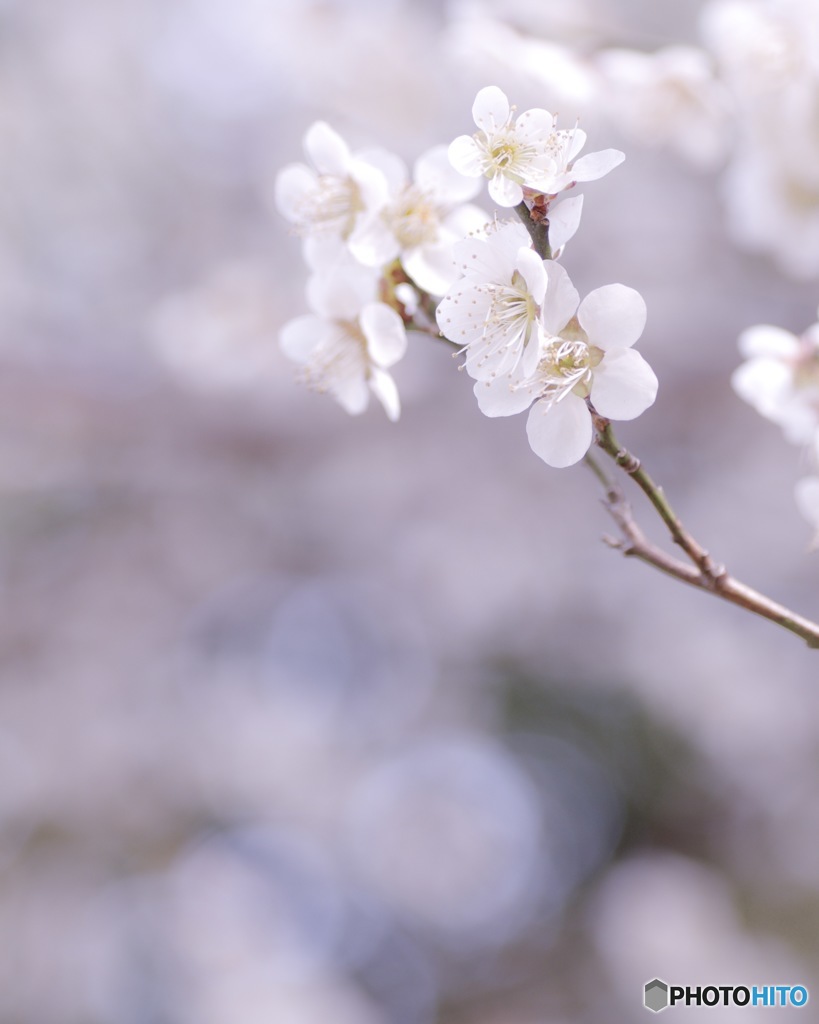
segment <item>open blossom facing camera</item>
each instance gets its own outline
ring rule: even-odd
[[[587,452],[593,440],[593,424],[587,398],[601,416],[615,420],[635,419],[654,402],[658,387],[657,378],[645,360],[632,347],[642,333],[646,319],[646,305],[637,291],[617,283],[593,290],[582,302],[564,267],[551,261],[547,266],[548,281],[540,315],[538,360],[533,372],[526,372],[521,362],[515,371],[476,383],[474,390],[481,409],[488,416],[511,416],[532,406],[527,423],[528,440],[535,453],[552,467],[561,468],[577,463]]]
[[[437,322],[442,334],[465,350],[467,372],[478,381],[513,371],[522,362],[526,372],[532,372],[537,364],[540,327],[538,317],[546,289],[546,275],[543,262],[531,248],[529,235],[522,224],[510,222],[489,233],[487,237],[466,239],[454,247],[453,256],[465,276],[444,296],[437,310]]]
[[[316,239],[319,246],[332,237],[343,239],[354,252],[356,247],[367,244],[373,219],[388,200],[389,182],[383,165],[390,166],[389,154],[374,151],[366,157],[353,155],[342,138],[324,122],[318,121],[309,128],[304,139],[305,150],[313,166],[291,163],[277,174],[274,192],[275,202],[280,212],[309,240]]]
[[[280,334],[280,345],[286,356],[302,366],[307,384],[319,391],[329,392],[349,414],[360,414],[367,408],[370,392],[376,395],[391,420],[397,420],[400,413],[399,396],[393,379],[387,370],[403,357],[407,343],[406,332],[401,318],[395,310],[376,300],[377,277],[366,268],[348,265],[312,278],[307,286],[308,302],[315,312],[295,318],[285,325]]]
[[[442,295],[458,276],[453,267],[451,251],[453,244],[472,232],[482,229],[487,220],[486,212],[468,202],[479,191],[479,183],[458,173],[449,163],[446,146],[441,145],[428,150],[415,162],[412,180],[408,182],[404,168],[397,181],[394,174],[390,183],[390,195],[377,216],[369,222],[354,251],[360,261],[371,266],[383,266],[399,258],[405,272],[422,290],[432,295]]]
[[[489,195],[501,207],[514,207],[523,200],[525,187],[535,194],[554,195],[581,181],[590,181],[601,177],[622,162],[624,154],[612,149],[590,154],[575,160],[587,139],[582,129],[560,130],[556,128],[556,119],[548,110],[537,108],[527,110],[516,118],[505,94],[496,86],[488,86],[479,91],[472,108],[473,118],[479,131],[471,136],[463,135],[454,140],[449,148],[449,157],[454,167],[465,176],[489,178]]]

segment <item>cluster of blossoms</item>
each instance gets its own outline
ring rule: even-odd
[[[479,91],[472,112],[477,131],[429,151],[416,162],[412,179],[397,156],[376,149],[353,154],[334,131],[320,121],[309,129],[304,144],[312,166],[294,164],[279,172],[275,192],[277,207],[304,237],[304,256],[312,273],[306,293],[312,312],[285,325],[280,340],[285,354],[303,367],[307,382],[332,394],[349,413],[362,412],[374,392],[392,420],[399,416],[399,395],[389,370],[407,349],[407,329],[442,337],[459,346],[481,410],[488,416],[504,416],[530,409],[527,431],[532,449],[550,465],[563,468],[582,459],[594,437],[593,414],[609,419],[633,419],[651,405],[657,393],[657,378],[632,346],[642,333],[646,317],[645,303],[635,290],[616,283],[592,291],[582,302],[564,267],[556,261],[579,226],[583,197],[563,195],[578,183],[598,179],[623,161],[623,154],[613,149],[579,156],[587,138],[581,128],[559,129],[552,113],[536,107],[517,115],[500,88],[491,85]],[[470,203],[485,179],[492,199],[505,210],[515,207],[519,220],[494,220]]]
[[[593,290],[582,302],[564,267],[555,261],[542,261],[529,246],[526,229],[511,222],[485,239],[469,239],[454,248],[465,275],[447,294],[438,309],[438,323],[443,334],[466,348],[466,370],[476,381],[474,389],[481,410],[488,416],[507,416],[530,409],[526,430],[533,450],[549,465],[562,468],[582,459],[594,439],[591,407],[607,419],[632,420],[652,404],[657,394],[657,378],[642,357],[631,347],[643,331],[647,308],[638,292],[617,283]]]
[[[303,366],[306,380],[317,389],[329,391],[350,414],[360,413],[367,407],[370,391],[378,397],[391,420],[399,418],[400,406],[396,387],[389,370],[406,351],[405,306],[416,306],[414,290],[401,288],[413,280],[419,290],[431,295],[444,293],[452,278],[448,249],[455,240],[484,223],[487,215],[467,202],[478,190],[477,184],[461,176],[449,165],[444,146],[430,151],[417,160],[411,180],[401,160],[382,149],[353,154],[340,136],[324,122],[316,122],[305,135],[305,149],[311,165],[293,164],[283,169],[276,179],[275,202],[281,212],[304,237],[304,256],[311,273],[306,295],[312,312],[287,324],[281,335],[283,352]]]
[[[729,231],[739,246],[771,255],[784,272],[797,278],[813,278],[819,271],[819,132],[815,113],[819,104],[819,26],[815,0],[709,0],[702,8],[698,25],[702,46],[667,46],[650,53],[630,48],[576,46],[571,39],[540,39],[513,29],[498,16],[474,13],[458,21],[451,30],[453,56],[502,64],[506,77],[538,81],[553,100],[602,111],[636,143],[670,148],[699,169],[723,169],[723,194]]]
[[[740,349],[746,360],[734,373],[732,381],[735,391],[762,415],[780,426],[789,441],[804,448],[817,472],[798,481],[795,492],[798,508],[816,530],[814,546],[819,545],[819,321],[811,326],[799,337],[779,327],[768,325],[757,325],[744,331],[739,340]]]

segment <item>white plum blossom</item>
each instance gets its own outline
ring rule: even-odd
[[[365,155],[353,155],[345,142],[327,123],[318,121],[309,128],[304,139],[305,150],[313,166],[299,163],[288,165],[279,172],[275,180],[274,198],[277,209],[314,245],[307,254],[309,263],[315,261],[315,252],[332,239],[342,239],[354,254],[358,246],[366,246],[373,220],[389,199],[389,174],[393,172],[394,158],[389,154],[374,150]]]
[[[449,158],[456,170],[467,176],[489,178],[489,194],[500,207],[513,207],[522,202],[525,188],[533,194],[554,195],[581,181],[596,180],[622,162],[624,154],[612,149],[590,154],[575,160],[587,139],[582,129],[558,130],[555,116],[545,109],[532,108],[516,117],[503,90],[496,86],[488,86],[479,91],[472,108],[473,118],[479,131],[472,136],[464,135],[454,139],[449,148]]]
[[[548,282],[540,316],[542,328],[538,361],[533,373],[526,373],[521,365],[512,373],[476,383],[474,390],[482,411],[489,416],[515,415],[531,406],[526,430],[532,450],[549,465],[560,469],[582,460],[593,440],[593,422],[587,398],[601,416],[615,420],[630,420],[640,415],[654,402],[658,387],[656,376],[641,355],[631,347],[642,334],[646,319],[646,305],[638,292],[621,284],[611,284],[592,291],[578,306],[579,295],[561,264],[548,262]]]
[[[732,104],[726,86],[717,78],[711,57],[703,50],[688,46],[669,46],[650,54],[627,49],[604,50],[598,55],[596,63],[605,83],[599,96],[613,118],[632,138],[647,146],[665,145],[674,150],[695,166],[705,169],[716,166],[726,155],[731,138],[730,123]]]
[[[814,158],[805,160],[801,154],[793,153],[795,144],[780,147],[745,144],[737,148],[727,170],[723,185],[729,232],[736,243],[750,251],[769,253],[783,272],[797,279],[805,280],[815,278],[819,270],[819,150]],[[800,118],[792,122],[792,135],[807,135]]]
[[[396,384],[388,371],[405,354],[407,343],[405,327],[397,311],[377,300],[378,277],[370,269],[350,263],[309,279],[307,291],[308,300],[313,312],[296,318],[285,324],[280,333],[280,346],[287,357],[302,366],[306,383],[318,391],[329,392],[347,412],[354,415],[362,413],[368,405],[370,392],[376,395],[391,420],[397,420],[401,412]]]
[[[770,253],[784,272],[796,278],[814,278],[819,272],[819,137],[816,126],[816,113],[819,96],[819,21],[814,0],[716,0],[703,8],[702,31],[733,101],[737,143],[723,184],[729,230],[736,243],[753,251]]]
[[[442,334],[462,347],[466,354],[465,370],[476,380],[485,380],[512,372],[521,362],[526,373],[533,372],[537,364],[541,329],[539,319],[540,307],[546,291],[546,274],[543,261],[531,247],[529,234],[521,223],[509,222],[490,232],[486,238],[467,238],[453,247],[453,256],[464,276],[447,292],[437,309],[437,323]]]
[[[739,340],[739,347],[746,360],[732,375],[732,384],[737,394],[751,405],[762,415],[781,426],[788,440],[796,444],[810,444],[819,428],[819,323],[814,323],[799,337],[784,329],[770,325],[757,325],[743,332]]]
[[[451,257],[451,246],[472,232],[482,229],[489,218],[484,211],[468,202],[479,191],[480,183],[457,172],[448,161],[447,147],[442,145],[430,149],[415,161],[412,180],[390,181],[390,196],[376,219],[370,222],[354,250],[357,259],[369,266],[383,266],[399,258],[406,273],[422,290],[432,295],[442,295],[457,277]]]

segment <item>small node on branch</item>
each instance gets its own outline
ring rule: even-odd
[[[535,250],[541,259],[548,260],[552,259],[552,253],[549,241],[549,223],[548,218],[542,208],[530,208],[523,199],[515,208],[516,213],[529,232]]]

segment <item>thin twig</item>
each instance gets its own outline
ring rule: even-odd
[[[793,612],[731,576],[723,566],[717,565],[708,553],[685,528],[660,487],[656,485],[638,459],[619,444],[612,431],[610,422],[592,410],[598,446],[641,488],[665,524],[671,537],[683,550],[692,564],[673,557],[647,539],[635,521],[630,508],[621,491],[589,454],[585,460],[606,490],[605,507],[620,530],[620,539],[605,538],[608,544],[620,550],[627,556],[636,558],[683,582],[709,592],[752,613],[772,621],[803,639],[812,648],[819,648],[819,624]]]

